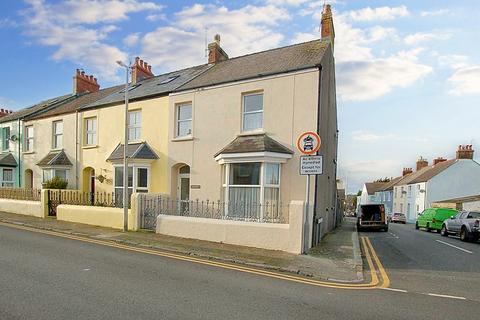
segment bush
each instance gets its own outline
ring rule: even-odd
[[[44,188],[47,189],[66,189],[68,184],[68,182],[59,177],[53,177],[52,179],[45,182],[44,184]]]

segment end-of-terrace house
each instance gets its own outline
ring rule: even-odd
[[[403,177],[401,175],[400,177],[396,177],[391,179],[390,181],[385,183],[385,184],[380,190],[375,193],[375,198],[380,202],[378,203],[384,204],[386,215],[390,215],[394,213],[393,206],[393,197],[394,199],[393,192],[394,186],[398,184]]]
[[[77,147],[78,141],[77,109],[102,98],[117,90],[117,87],[101,89],[95,78],[77,69],[73,79],[73,92],[70,99],[64,101],[41,113],[29,115],[24,118],[25,138],[25,147],[23,151],[23,168],[26,184],[40,189],[43,183],[55,177],[59,177],[68,182],[67,189],[78,189],[78,172],[80,164],[80,160]]]
[[[219,35],[208,45],[211,68],[170,94],[168,143],[169,157],[169,192],[173,197],[183,200],[208,200],[243,204],[243,211],[258,205],[284,205],[293,200],[306,201],[306,177],[299,174],[300,153],[296,146],[296,140],[304,131],[318,132],[322,139],[322,145],[318,153],[323,156],[323,174],[311,178],[310,195],[313,217],[308,223],[313,244],[319,240],[320,223],[322,235],[334,227],[336,216],[337,120],[335,78],[333,21],[330,6],[326,6],[322,19],[321,39],[232,58],[221,48]],[[252,213],[229,211],[227,215],[251,215]]]
[[[4,115],[0,118],[0,147],[1,151],[0,156],[0,187],[21,187],[32,188],[31,177],[24,178],[23,157],[23,153],[32,151],[34,140],[34,135],[31,128],[25,128],[24,123],[24,119],[28,116],[44,112],[72,98],[70,94],[48,99],[15,112]]]
[[[360,198],[360,205],[375,204],[379,204],[381,203],[381,199],[379,193],[388,183],[386,182],[368,182],[364,184]]]
[[[127,152],[129,172],[129,192],[143,193],[147,192],[164,194],[168,192],[167,182],[169,154],[168,150],[169,110],[169,93],[203,72],[212,66],[206,64],[155,76],[152,72],[150,65],[137,57],[131,71],[132,77],[128,93],[129,97],[128,112],[128,141]],[[81,162],[79,188],[86,192],[100,192],[115,193],[116,199],[122,199],[123,189],[123,169],[125,106],[125,86],[116,89],[109,95],[92,103],[78,109],[79,145],[79,151]]]
[[[403,209],[402,213],[406,215],[409,222],[414,222],[420,212],[432,206],[433,203],[444,201],[450,199],[470,197],[480,194],[480,164],[473,159],[474,151],[471,145],[460,145],[457,150],[455,159],[447,160],[443,158],[438,158],[434,160],[432,165],[428,167],[428,162],[422,158],[417,162],[417,171],[413,173],[407,178],[401,181],[395,188],[399,193],[403,187],[403,193],[404,197],[397,204],[403,205],[399,209]]]

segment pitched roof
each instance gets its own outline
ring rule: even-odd
[[[217,63],[205,72],[191,81],[175,90],[176,91],[186,90],[218,84],[254,78],[300,70],[319,66],[324,55],[330,43],[320,40],[313,40],[313,41],[292,45],[228,59]]]
[[[3,123],[15,120],[22,119],[30,115],[40,113],[66,101],[67,101],[74,96],[71,94],[61,96],[42,101],[29,107],[22,109],[0,118],[0,123]]]
[[[5,154],[0,154],[0,166],[9,167],[17,167],[17,162],[14,157],[11,153],[3,153]]]
[[[403,176],[400,176],[392,179],[388,182],[379,190],[377,191],[384,191],[393,190],[393,187],[402,180]]]
[[[60,150],[62,151],[53,151],[49,152],[46,156],[37,163],[37,165],[41,167],[52,166],[72,166],[72,164],[68,158],[68,157],[64,151],[65,150]]]
[[[429,180],[442,172],[452,165],[457,162],[457,159],[452,159],[442,162],[438,163],[438,164],[427,167],[428,169],[423,172],[414,179],[410,181],[410,184],[425,182]]]
[[[135,85],[133,85],[129,91],[129,100],[132,101],[141,99],[147,97],[157,96],[169,93],[178,87],[189,81],[212,66],[206,64],[176,71],[141,80]],[[78,109],[83,110],[108,105],[123,103],[125,98],[124,86],[121,86],[109,95],[105,97],[80,108]]]
[[[130,159],[138,159],[155,160],[160,158],[158,156],[145,141],[141,143],[129,143],[127,146],[127,157]],[[118,144],[117,146],[107,159],[109,161],[122,160],[124,153],[124,144]]]
[[[77,109],[99,100],[113,93],[118,90],[122,90],[123,86],[115,86],[100,90],[97,92],[90,93],[86,93],[75,95],[75,99],[63,103],[55,107],[48,110],[48,111],[37,114],[34,114],[25,118],[26,120],[30,120],[49,117],[65,114],[72,113],[76,111]]]
[[[263,152],[271,152],[289,154],[293,154],[293,151],[292,151],[267,135],[265,134],[259,134],[257,135],[251,135],[239,136],[230,143],[225,147],[214,155],[215,157],[221,154],[236,153]]]
[[[367,194],[370,195],[374,195],[376,191],[377,192],[379,191],[389,182],[366,182],[365,185],[367,190]]]

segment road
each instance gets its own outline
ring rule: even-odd
[[[0,225],[0,319],[333,319],[445,319],[470,318],[478,312],[479,299],[460,300],[430,296],[413,292],[398,292],[379,289],[367,290],[351,290],[326,288],[180,260],[163,257],[12,228]],[[395,249],[394,241],[401,241],[404,226],[392,227],[392,232],[398,232],[398,239],[388,234],[369,234],[387,267],[395,265],[396,260],[389,252],[389,246]],[[392,286],[398,286],[408,270],[414,270],[411,260],[406,259],[404,265],[388,271],[392,279]],[[418,237],[429,239],[433,236],[419,233]],[[406,287],[414,286],[409,279]],[[411,232],[405,227],[405,234]]]
[[[376,233],[364,232],[360,234],[369,237],[382,263],[387,270],[391,281],[391,288],[404,290],[411,292],[446,295],[478,300],[480,296],[480,243],[461,242],[458,238],[450,237],[446,238],[435,232],[427,232],[422,229],[417,231],[412,224],[390,224],[389,231]]]

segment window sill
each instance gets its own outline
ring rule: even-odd
[[[82,146],[82,149],[91,149],[98,148],[98,145],[86,145]]]
[[[238,134],[238,136],[242,136],[255,135],[262,135],[267,133],[262,129],[260,130],[248,131],[244,131]]]
[[[64,148],[52,148],[51,151],[55,152],[60,151],[64,150],[62,149]]]
[[[25,151],[21,153],[24,155],[36,154],[35,153],[35,151]]]
[[[188,141],[193,141],[194,139],[195,138],[191,135],[187,136],[185,136],[173,138],[171,141],[173,142]]]

